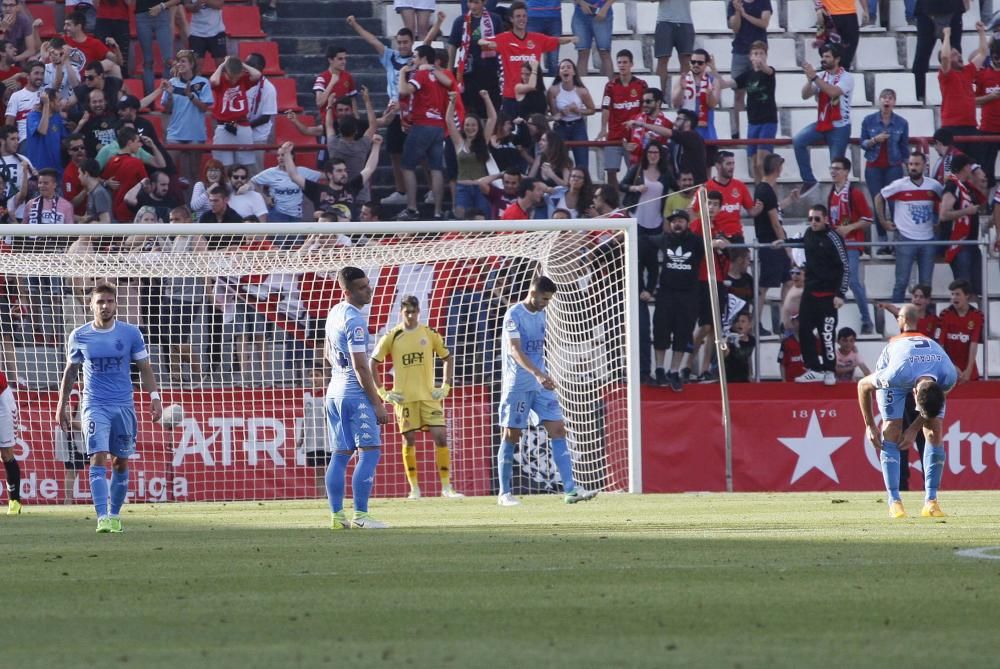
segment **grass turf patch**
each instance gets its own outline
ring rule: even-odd
[[[928,665],[991,666],[995,661],[995,603],[1000,597],[1000,561],[957,556],[958,549],[1000,545],[995,518],[1000,492],[955,492],[941,496],[948,518],[890,520],[879,494],[832,494],[602,496],[590,503],[567,506],[556,496],[525,498],[522,507],[501,510],[490,499],[374,501],[373,515],[394,525],[394,530],[333,532],[323,503],[126,505],[124,535],[95,535],[92,509],[81,507],[27,507],[22,517],[0,517],[6,565],[2,588],[7,618],[0,637],[7,666],[275,667],[352,666],[433,666],[660,667],[666,665],[721,667],[884,666],[888,662]],[[910,514],[919,514],[920,495],[903,493]]]

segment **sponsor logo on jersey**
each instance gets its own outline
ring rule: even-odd
[[[968,334],[964,333],[947,333],[947,339],[951,341],[957,341],[965,344],[970,342],[971,338]],[[970,328],[972,325],[970,322]]]

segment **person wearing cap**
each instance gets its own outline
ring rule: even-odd
[[[170,174],[176,173],[175,166],[172,158],[163,145],[155,126],[147,119],[138,114],[143,107],[142,101],[132,95],[125,95],[120,98],[117,105],[117,113],[119,120],[119,126],[130,125],[135,128],[141,137],[151,139],[156,146],[163,158],[165,165],[164,169]],[[166,220],[166,215],[162,218]]]
[[[139,137],[142,147],[136,155],[144,164],[156,169],[164,169],[173,164],[168,164],[164,151],[158,145],[153,136],[143,134],[135,121],[136,117],[135,112],[138,108],[139,100],[133,96],[125,96],[118,104],[119,110],[124,110],[123,118],[116,124],[116,128],[132,127]],[[96,154],[96,158],[102,169],[121,149],[116,138],[107,142]],[[142,119],[143,123],[148,125],[148,121]],[[147,127],[152,133],[152,125]],[[99,97],[95,93],[95,98]],[[133,121],[128,121],[129,117]]]
[[[699,309],[699,270],[704,254],[703,243],[689,228],[689,213],[683,210],[676,210],[668,215],[664,232],[659,241],[664,260],[660,271],[655,297],[655,307],[653,325],[653,345],[655,353],[656,373],[655,381],[659,385],[669,385],[676,393],[682,390],[680,367],[685,354],[692,345],[692,336]],[[664,367],[667,348],[672,350],[669,372]]]
[[[335,204],[327,207],[324,211],[335,217],[337,222],[350,222],[352,217],[351,211],[347,205],[343,204]],[[318,219],[321,216],[317,216]]]

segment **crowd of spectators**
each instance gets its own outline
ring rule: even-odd
[[[376,110],[370,91],[354,82],[347,50],[333,39],[313,86],[319,122],[309,126],[291,110],[280,110],[263,54],[232,57],[219,0],[108,1],[97,6],[67,3],[62,35],[45,40],[24,4],[3,0],[0,21],[0,77],[6,116],[0,135],[1,222],[54,223],[298,221],[303,219],[372,220],[401,205],[397,220],[591,218],[627,211],[640,221],[642,379],[677,389],[685,378],[711,380],[715,373],[707,277],[713,258],[695,260],[685,236],[698,231],[696,185],[708,191],[724,325],[730,331],[732,377],[750,378],[754,333],[793,339],[804,258],[787,248],[759,249],[759,291],[747,274],[753,258],[744,248],[743,217],[752,218],[757,243],[784,241],[783,211],[801,199],[818,205],[847,246],[843,271],[861,316],[859,338],[874,334],[875,318],[861,279],[862,262],[872,257],[896,261],[893,303],[904,299],[915,264],[920,285],[930,285],[938,256],[943,256],[975,304],[981,291],[979,247],[956,244],[945,249],[897,242],[979,240],[992,205],[998,142],[967,142],[954,138],[1000,132],[1000,42],[982,22],[977,25],[978,45],[965,62],[961,49],[963,0],[919,0],[906,6],[918,33],[913,71],[918,96],[925,99],[924,74],[933,46],[940,40],[941,124],[933,139],[938,161],[912,149],[907,120],[895,112],[896,92],[879,90],[877,111],[863,119],[859,137],[851,137],[851,97],[863,80],[854,69],[860,26],[877,20],[877,3],[817,0],[817,40],[802,62],[802,100],[816,99],[816,121],[797,132],[793,142],[802,184],[779,195],[782,160],[771,143],[779,128],[775,70],[768,60],[772,0],[725,0],[732,38],[732,68],[720,73],[714,54],[696,46],[689,0],[659,0],[653,52],[661,85],[654,87],[632,73],[640,54],[612,47],[613,3],[607,0],[577,0],[570,35],[564,37],[559,4],[537,0],[501,6],[494,0],[467,0],[450,26],[431,0],[397,0],[404,25],[387,44],[351,16],[346,24],[374,50],[385,73],[386,106]],[[736,155],[714,144],[723,89],[735,90],[735,112],[746,112],[750,185],[736,178]],[[35,342],[60,344],[64,329],[53,325],[56,295],[80,296],[55,280],[31,285],[25,308]],[[192,294],[214,283],[184,280],[179,284],[138,282],[133,291],[158,294],[158,308],[191,317]],[[221,316],[204,317],[220,333],[246,303],[239,281],[221,278],[210,288]],[[263,147],[273,143],[275,119],[280,113],[320,146],[319,156],[285,141],[269,160]],[[128,93],[129,17],[134,11],[141,58],[142,97]],[[165,252],[220,248],[223,241],[185,237],[131,243]],[[240,311],[247,320],[238,336],[249,365],[270,325]],[[820,193],[808,149],[818,143],[829,149],[832,187]],[[378,199],[372,179],[382,161],[392,165],[394,191]],[[584,85],[594,47],[606,82],[600,91]],[[851,182],[850,140],[860,143],[865,184]],[[782,317],[767,323],[766,300],[779,291]],[[193,371],[182,327],[167,329]],[[272,241],[279,248],[300,248],[307,240],[287,236]],[[587,117],[600,115],[600,134],[588,138]],[[217,144],[210,158],[184,145]],[[573,44],[578,58],[559,60],[559,48]],[[676,51],[682,71],[668,77],[669,60]],[[218,64],[207,77],[202,74],[206,53]],[[666,364],[667,348],[689,361]],[[593,152],[601,152],[602,173],[593,173]],[[70,250],[87,250],[94,241],[82,237]],[[783,343],[783,366],[796,355]],[[260,240],[229,240],[237,249]],[[882,243],[876,250],[857,245],[868,240]],[[185,48],[175,49],[175,25]],[[1000,208],[992,217],[1000,230]]]

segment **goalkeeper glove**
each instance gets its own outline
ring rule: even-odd
[[[383,387],[378,390],[378,394],[382,400],[394,404],[401,404],[404,402],[404,398],[403,394],[394,391],[390,391]]]
[[[434,400],[441,400],[445,398],[450,394],[451,387],[448,383],[443,383],[440,387],[433,390],[431,394]]]

